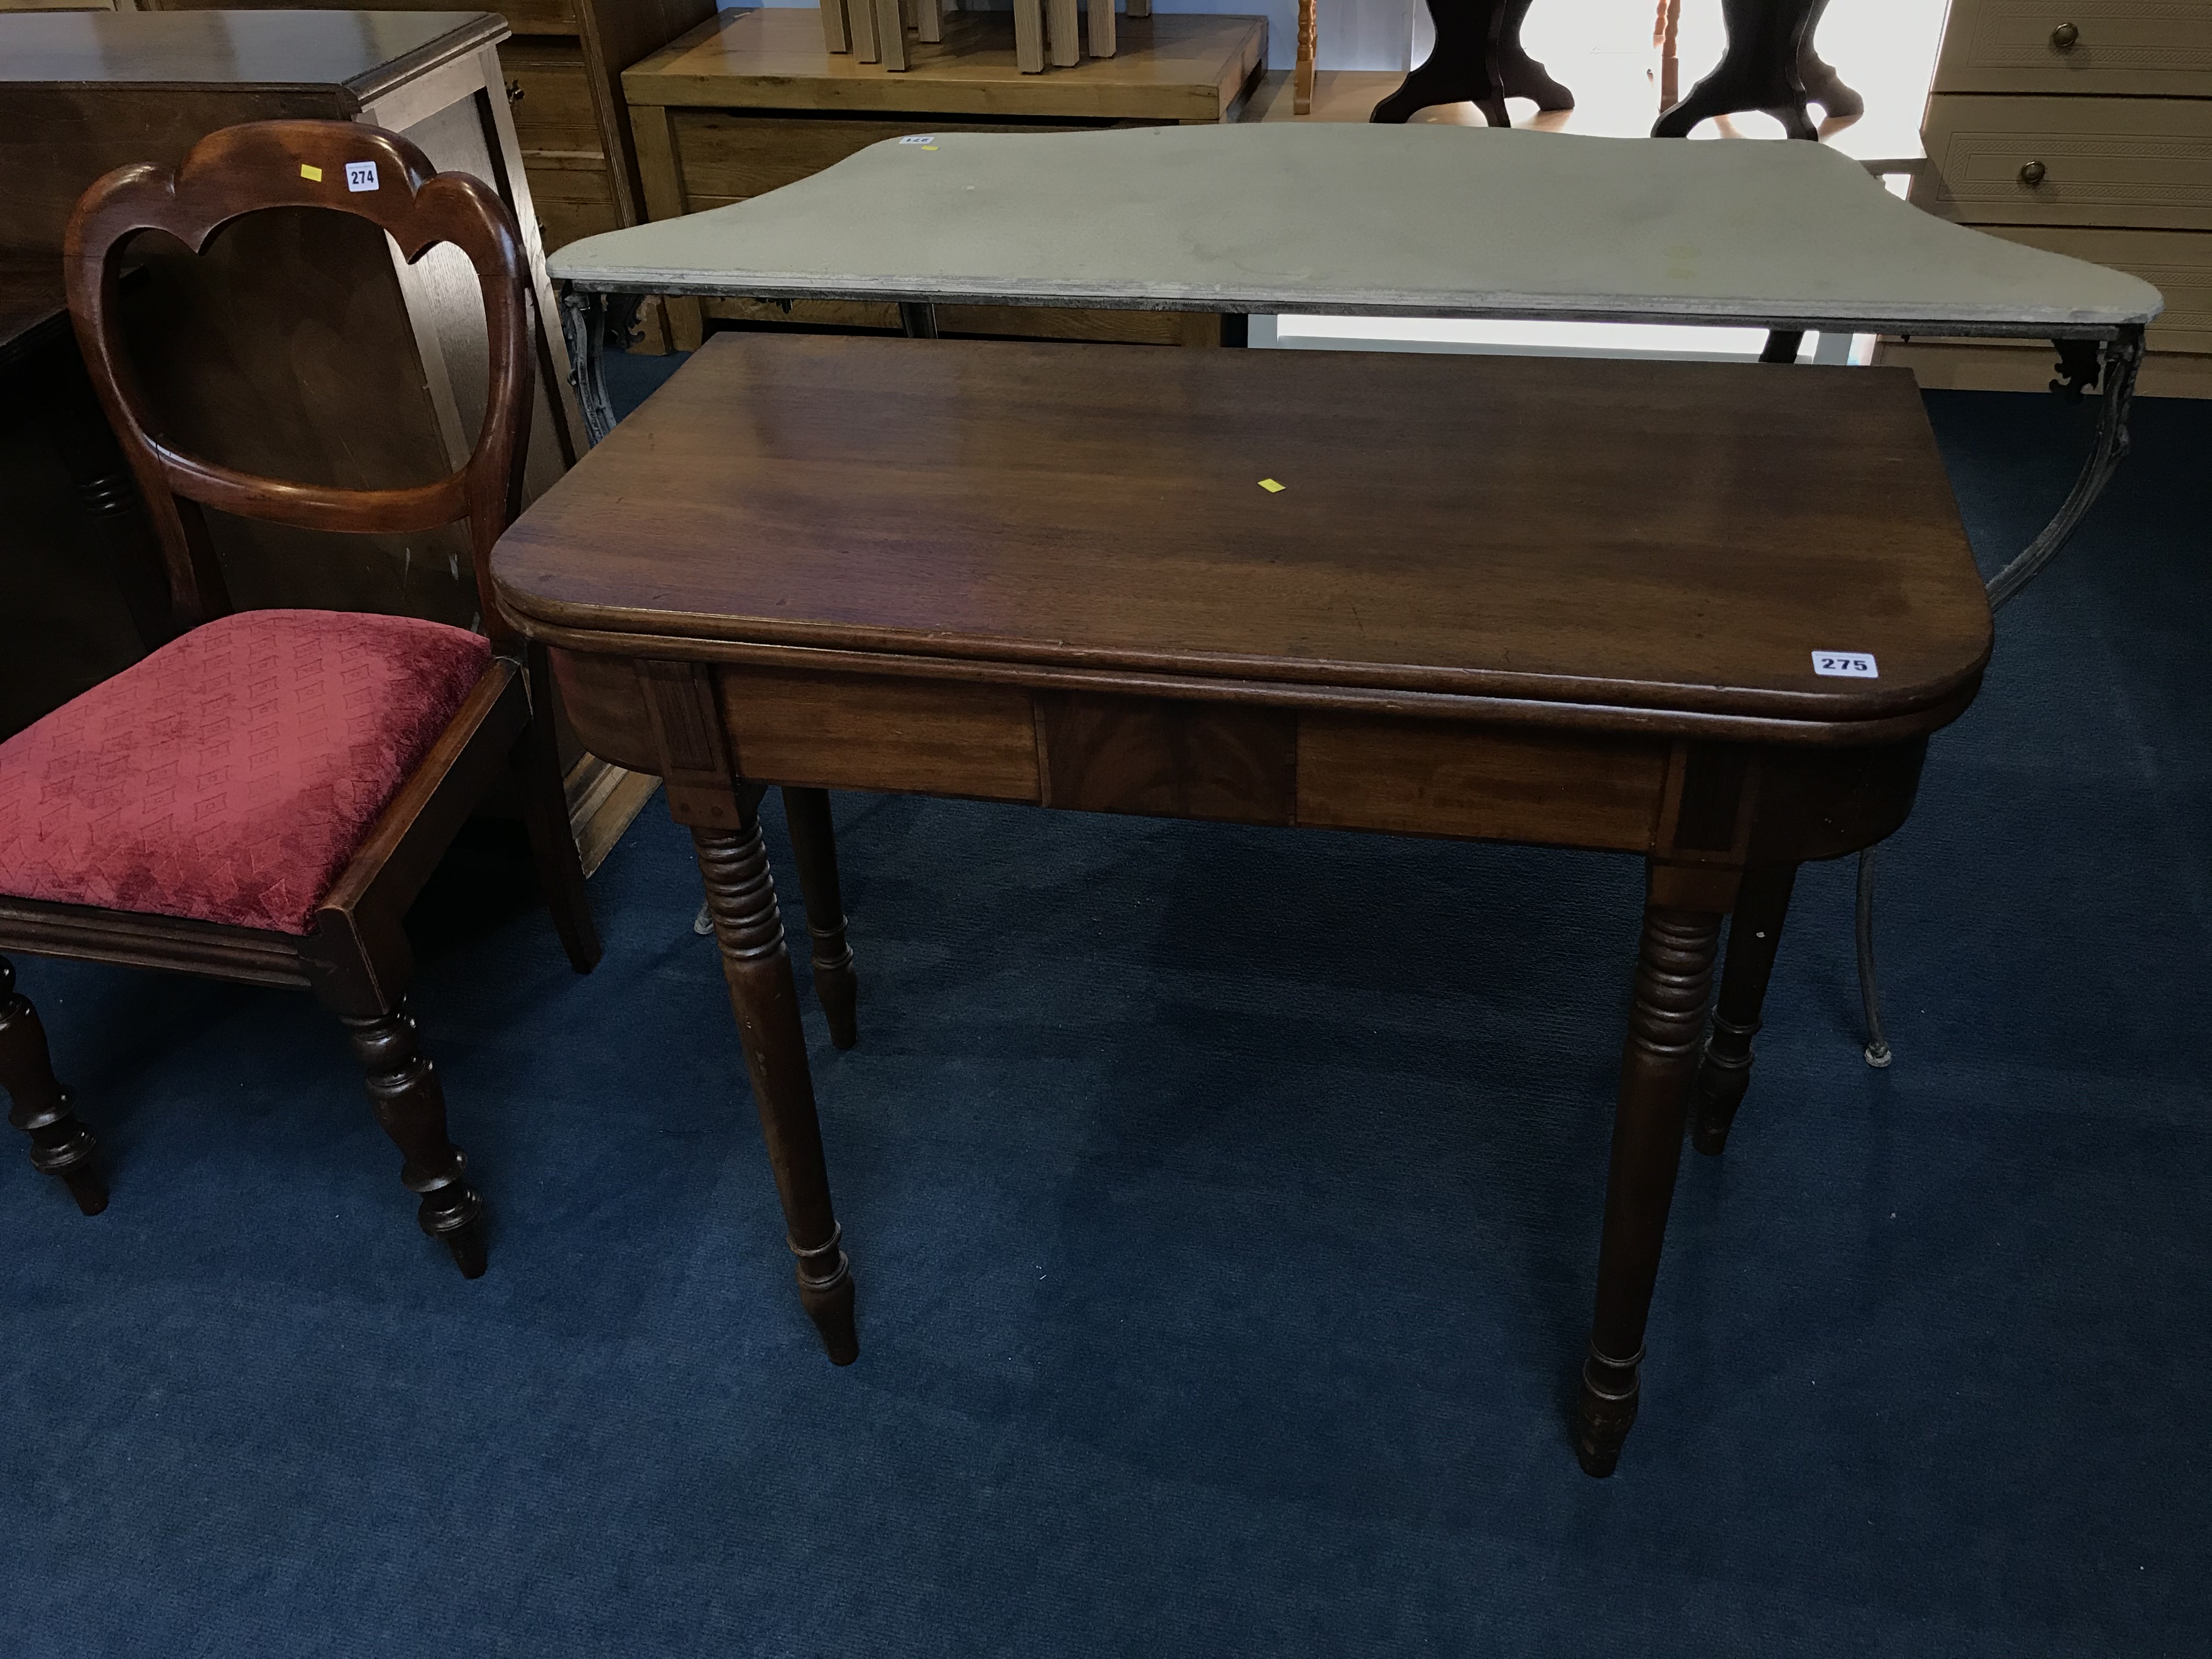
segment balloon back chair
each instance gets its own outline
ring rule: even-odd
[[[0,951],[180,970],[229,981],[310,989],[346,1026],[378,1121],[399,1148],[423,1231],[447,1246],[465,1276],[484,1271],[483,1206],[447,1133],[442,1089],[401,1000],[413,963],[401,917],[474,805],[503,782],[519,790],[541,887],[572,965],[588,972],[600,951],[563,800],[545,666],[502,617],[489,576],[489,553],[519,508],[532,372],[526,271],[514,218],[477,179],[436,171],[406,139],[362,124],[300,120],[236,125],[201,140],[176,170],[142,164],[110,173],[82,198],[66,229],[68,303],[89,373],[131,467],[165,556],[176,638],[0,745]],[[456,245],[474,265],[488,327],[490,375],[483,425],[464,466],[434,483],[388,489],[343,489],[254,477],[169,447],[123,349],[117,277],[125,246],[140,231],[163,230],[197,253],[228,222],[258,210],[301,207],[346,211],[387,231],[410,262],[441,241]],[[233,611],[202,508],[322,532],[418,533],[466,520],[485,635],[416,618],[306,610]],[[94,1140],[55,1078],[40,1021],[0,957],[0,1079],[36,1169],[60,1178],[88,1216],[107,1203]]]

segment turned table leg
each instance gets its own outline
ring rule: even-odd
[[[858,1357],[854,1281],[833,1210],[793,973],[757,812],[748,805],[736,831],[693,826],[692,834],[723,967],[793,1250],[800,1297],[833,1364],[848,1364]]]
[[[1618,1097],[1601,1248],[1595,1310],[1576,1414],[1576,1452],[1586,1474],[1610,1476],[1637,1412],[1644,1339],[1679,1162],[1687,1104],[1710,991],[1720,924],[1718,914],[1647,903]]]
[[[832,819],[827,791],[819,788],[786,787],[781,794],[812,947],[811,962],[816,994],[826,1017],[833,1045],[842,1050],[855,1047],[857,984],[854,956],[848,942]]]
[[[417,1219],[423,1232],[447,1245],[465,1278],[482,1277],[488,1264],[481,1196],[466,1180],[466,1156],[449,1139],[442,1085],[429,1060],[421,1054],[415,1021],[401,1009],[371,1018],[343,1018],[354,1052],[363,1068],[366,1090],[379,1123],[404,1155],[402,1182],[421,1199]]]
[[[0,1087],[10,1098],[9,1123],[30,1136],[30,1159],[36,1170],[61,1179],[85,1216],[99,1215],[109,1200],[96,1164],[97,1138],[75,1117],[70,1091],[55,1079],[44,1028],[33,1005],[15,989],[13,963],[0,957]]]
[[[1714,1155],[1723,1152],[1733,1120],[1747,1092],[1753,1056],[1753,1040],[1760,1027],[1763,1004],[1797,872],[1795,865],[1765,865],[1746,869],[1730,925],[1721,987],[1711,1032],[1697,1074],[1692,1139],[1698,1152]]]

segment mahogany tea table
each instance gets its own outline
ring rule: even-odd
[[[1609,1474],[1636,1413],[1646,1322],[1686,1121],[1717,1152],[1746,1089],[1760,1006],[1798,863],[1856,853],[1891,834],[1910,812],[1929,737],[1968,706],[1991,647],[1991,615],[1911,378],[1905,372],[1384,354],[1180,352],[1119,347],[720,335],[523,514],[494,554],[501,604],[550,653],[567,708],[592,751],[665,778],[672,815],[691,830],[806,1306],[834,1362],[857,1357],[853,1278],[833,1212],[794,981],[756,811],[766,786],[922,793],[1095,811],[1538,844],[1638,855],[1649,873],[1574,1439],[1584,1469]],[[846,961],[831,870],[826,899],[801,870],[821,956]],[[1703,1042],[1723,915],[1735,913],[1711,1045]]]

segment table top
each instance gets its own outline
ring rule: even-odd
[[[1726,731],[1784,741],[1893,740],[1943,724],[1972,695],[1991,645],[1990,614],[1914,383],[1904,371],[764,336],[719,335],[521,517],[494,555],[501,599],[527,633],[582,649],[1047,684],[1076,671],[1152,676],[1188,694],[1480,714],[1504,702],[1547,705],[1549,721],[1635,730]],[[1878,679],[1816,676],[1817,652],[1870,654]]]
[[[0,83],[185,88],[337,87],[364,103],[460,52],[504,39],[509,31],[501,17],[483,11],[197,10],[172,12],[74,12],[0,13]]]
[[[1618,139],[1428,125],[1237,125],[1035,134],[946,133],[930,144],[888,139],[792,185],[730,206],[580,240],[548,260],[553,277],[590,290],[1259,311],[1711,323],[1883,331],[2103,334],[2159,313],[2159,291],[2136,277],[1944,222],[1890,195],[1857,164],[1820,144]]]
[[[1016,64],[1010,12],[947,11],[941,44],[907,43],[912,67],[899,74],[826,50],[817,9],[773,6],[722,12],[626,70],[621,81],[629,103],[705,107],[956,115],[995,119],[1059,118],[1219,121],[1267,55],[1268,33],[1266,17],[1183,14],[1117,20],[1115,55],[1027,75]]]

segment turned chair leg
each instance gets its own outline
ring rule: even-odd
[[[816,993],[827,1020],[833,1044],[841,1050],[852,1048],[857,1042],[856,1011],[857,983],[853,953],[848,945],[828,792],[819,788],[786,787],[782,791],[787,825],[812,948],[812,968]]]
[[[580,974],[589,973],[600,959],[602,949],[586,892],[586,880],[570,823],[561,773],[553,720],[550,675],[544,647],[532,642],[526,655],[532,721],[516,747],[514,765],[521,793],[524,815],[540,887],[572,967]]]
[[[1747,1092],[1753,1055],[1753,1040],[1760,1028],[1762,1008],[1796,874],[1795,865],[1764,865],[1746,869],[1729,928],[1722,983],[1711,1030],[1697,1075],[1692,1128],[1692,1142],[1699,1152],[1714,1156],[1723,1152],[1733,1121]]]
[[[1628,1036],[1625,1043],[1602,1230],[1595,1313],[1576,1413],[1576,1453],[1583,1471],[1600,1479],[1612,1474],[1638,1409],[1645,1328],[1678,1170],[1686,1111],[1710,992],[1720,925],[1718,914],[1646,904]]]
[[[800,1299],[834,1364],[850,1364],[858,1356],[853,1277],[832,1206],[795,985],[757,812],[748,806],[736,831],[693,827],[692,835],[759,1117],[787,1224],[787,1241],[794,1255]]]
[[[402,1010],[368,1018],[343,1018],[355,1054],[365,1070],[367,1091],[379,1122],[404,1155],[403,1183],[422,1199],[417,1219],[424,1233],[446,1243],[465,1278],[480,1278],[488,1266],[481,1195],[465,1181],[466,1157],[448,1138],[443,1088],[431,1063],[420,1054],[416,1023]]]
[[[61,1179],[85,1216],[99,1215],[107,1206],[107,1192],[96,1164],[97,1139],[74,1115],[72,1093],[55,1079],[44,1028],[32,1004],[15,988],[15,968],[5,957],[0,957],[0,1086],[10,1097],[9,1123],[30,1135],[30,1158],[34,1169]]]

